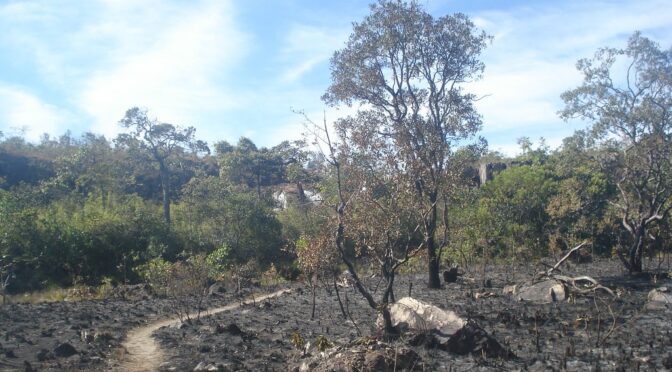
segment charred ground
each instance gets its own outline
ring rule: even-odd
[[[334,293],[322,288],[318,292],[316,318],[310,321],[311,301],[309,289],[299,284],[289,285],[293,291],[282,296],[204,318],[191,324],[161,328],[154,335],[160,342],[165,358],[160,370],[300,370],[365,369],[382,370],[396,366],[411,370],[491,370],[495,369],[564,370],[659,370],[672,368],[672,309],[669,305],[647,301],[647,295],[651,289],[672,285],[671,280],[648,276],[632,277],[625,275],[618,261],[600,261],[563,268],[567,274],[591,274],[618,294],[617,299],[605,294],[575,296],[572,300],[541,304],[523,302],[501,292],[505,285],[529,281],[535,272],[535,267],[491,266],[485,273],[493,286],[484,289],[481,269],[466,273],[455,283],[448,283],[440,290],[427,290],[423,275],[404,274],[398,280],[394,289],[398,298],[411,294],[415,298],[455,312],[474,322],[516,356],[509,358],[494,358],[479,354],[461,355],[444,350],[433,341],[431,333],[416,331],[403,332],[396,340],[385,339],[375,325],[376,314],[352,288],[341,288],[341,295],[352,319],[343,319]],[[40,304],[11,304],[0,308],[0,368],[4,370],[106,370],[117,366],[124,353],[120,345],[129,329],[172,315],[169,303],[137,289],[135,294],[105,300]],[[251,292],[237,295],[230,291],[210,296],[207,306],[215,306],[249,297]],[[370,278],[367,284],[374,290],[379,279]],[[256,293],[271,290],[256,288]]]

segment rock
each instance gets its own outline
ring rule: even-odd
[[[546,280],[544,281],[527,286],[522,286],[517,290],[516,297],[519,300],[540,304],[549,303],[557,301],[563,301],[566,299],[567,295],[565,288],[563,284],[554,280]]]
[[[426,330],[435,329],[447,334],[452,334],[465,325],[466,321],[460,317],[453,311],[443,310],[433,305],[427,304],[410,297],[406,297],[389,306],[393,326],[397,326],[402,325],[414,330],[418,330],[422,331]],[[378,327],[382,327],[383,323],[382,317],[380,315],[377,321]]]
[[[224,282],[215,282],[215,283],[211,285],[208,289],[208,296],[220,296],[227,292],[226,285]]]
[[[661,287],[653,289],[649,292],[647,297],[648,301],[644,307],[648,310],[664,310],[672,307],[672,293],[670,293],[667,287]]]
[[[216,365],[211,363],[201,362],[194,368],[193,372],[206,371],[218,371],[219,369],[220,368]]]
[[[62,357],[66,358],[76,354],[78,353],[74,346],[66,342],[67,343],[62,343],[57,346],[54,350],[54,354],[58,357]]]
[[[476,322],[469,320],[463,327],[453,334],[443,346],[444,350],[463,355],[469,354],[482,355],[492,358],[503,358],[507,359],[513,357],[513,353],[502,346],[497,340],[492,337],[482,328]]]
[[[516,294],[517,290],[517,285],[513,284],[515,285],[508,285],[504,286],[503,291],[502,289],[503,294],[512,295]]]
[[[672,304],[672,294],[667,287],[662,287],[651,290],[648,295],[648,301],[653,302],[660,302],[668,304]]]
[[[244,333],[236,324],[232,323],[230,323],[230,324],[226,326],[222,326],[221,324],[218,324],[215,330],[216,333],[220,334],[225,332],[234,335],[243,335]]]
[[[448,283],[453,283],[457,281],[458,275],[458,268],[456,267],[451,267],[450,269],[443,272],[443,277],[445,282]]]
[[[45,349],[41,349],[37,354],[37,357],[36,355],[37,360],[41,362],[52,359],[54,358],[54,354]]]

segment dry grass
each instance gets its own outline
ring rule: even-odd
[[[70,288],[63,288],[55,287],[39,291],[7,296],[7,303],[26,303],[33,304],[49,302],[76,301],[100,299],[105,298],[111,289],[111,285],[107,283],[97,287],[92,287],[80,285],[74,286]]]

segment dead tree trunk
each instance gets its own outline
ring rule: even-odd
[[[344,306],[340,296],[340,294],[337,283],[336,277],[336,273],[335,270],[332,274],[332,282],[336,295],[339,305],[341,311],[344,319],[347,319],[347,314],[344,308]]]
[[[425,237],[428,260],[428,288],[433,289],[441,289],[440,269],[437,251],[435,235],[437,226],[437,209],[436,205],[437,197],[436,193],[432,193],[430,198],[431,206],[430,212],[426,218],[425,227]]]
[[[169,171],[164,162],[162,160],[159,164],[160,179],[162,191],[163,213],[164,219],[166,224],[170,225],[171,221],[170,204],[170,176]]]

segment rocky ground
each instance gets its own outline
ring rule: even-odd
[[[462,355],[460,348],[448,347],[442,335],[420,331],[407,332],[393,340],[384,339],[375,326],[376,313],[365,304],[353,288],[341,288],[340,294],[349,315],[343,319],[334,291],[321,287],[317,293],[317,313],[311,321],[311,291],[299,283],[291,285],[292,291],[285,295],[207,317],[198,322],[162,328],[154,333],[165,355],[160,370],[368,370],[621,370],[672,370],[672,308],[663,302],[650,302],[647,297],[651,289],[672,285],[670,280],[650,276],[634,278],[624,275],[617,261],[600,261],[595,263],[562,265],[564,275],[591,275],[619,295],[616,299],[601,291],[598,295],[573,296],[572,300],[539,304],[517,300],[515,295],[502,294],[506,285],[524,282],[543,267],[518,267],[498,266],[485,269],[490,286],[484,286],[482,269],[475,269],[439,290],[425,290],[425,275],[406,274],[398,278],[395,288],[397,299],[409,295],[417,299],[457,313],[497,342],[507,353],[491,354],[478,337],[466,333],[457,344],[478,344],[474,352]],[[123,353],[119,344],[129,329],[172,314],[168,301],[141,295],[131,299],[113,298],[107,300],[31,305],[6,305],[0,309],[0,370],[106,370],[115,366]],[[239,301],[230,291],[210,296],[208,307]],[[374,289],[379,281],[374,277],[366,283]],[[271,292],[273,288],[262,288],[257,292]]]
[[[121,343],[130,329],[161,319],[175,316],[169,299],[154,297],[145,285],[117,287],[106,300],[70,301],[35,304],[8,304],[0,307],[0,371],[16,371],[109,370],[123,354]],[[219,306],[235,300],[238,296],[231,292],[208,297],[208,306]]]

